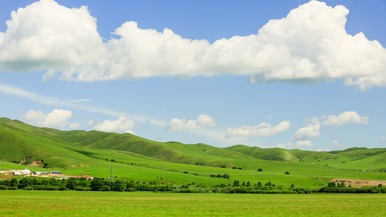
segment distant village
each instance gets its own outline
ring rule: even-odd
[[[32,171],[27,168],[26,168],[22,170],[9,169],[11,170],[0,170],[0,175],[8,178],[12,176],[28,176],[33,177],[52,178],[66,179],[71,178],[84,178],[89,180],[93,180],[95,178],[93,177],[88,175],[74,176],[70,176],[62,174],[62,172],[58,171],[48,171],[50,172],[44,171]]]

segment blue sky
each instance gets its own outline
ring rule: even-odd
[[[386,1],[380,1],[261,1],[85,1],[10,1],[0,0],[0,116],[18,119],[37,126],[70,130],[81,129],[123,133],[128,132],[157,141],[180,141],[186,143],[204,143],[220,147],[242,144],[263,147],[281,147],[289,149],[332,150],[354,147],[386,147],[386,104],[385,100],[386,92]]]

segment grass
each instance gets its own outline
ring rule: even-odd
[[[80,192],[72,191],[58,192],[36,191],[0,191],[0,216],[71,216],[168,216],[267,216],[378,216],[382,216],[386,211],[386,194],[321,194],[299,195],[262,195],[234,194],[183,194],[139,192],[130,193],[110,192]]]
[[[160,181],[162,177],[164,181],[179,184],[187,184],[193,182],[209,186],[232,183],[235,179],[244,182],[250,181],[252,185],[260,181],[264,183],[271,181],[278,186],[289,187],[293,183],[296,187],[311,188],[319,188],[327,185],[328,181],[334,178],[380,180],[386,180],[386,172],[377,172],[386,166],[386,149],[376,149],[354,148],[346,150],[333,152],[317,152],[298,150],[286,150],[277,148],[265,149],[240,145],[227,148],[219,148],[203,144],[194,144],[188,145],[177,142],[156,142],[128,134],[106,133],[94,131],[62,131],[53,129],[39,128],[5,118],[0,118],[0,169],[22,169],[28,166],[8,163],[12,161],[18,162],[28,156],[35,160],[42,160],[50,166],[49,170],[58,170],[67,175],[78,175],[87,174],[98,177],[109,177],[111,165],[113,169],[113,175],[121,178],[138,181]],[[231,179],[210,178],[211,174],[228,174]],[[33,171],[44,171],[41,167],[28,167]],[[260,167],[264,172],[256,172]],[[284,175],[287,170],[291,175]],[[370,168],[374,172],[367,172]],[[230,169],[234,166],[238,169]]]

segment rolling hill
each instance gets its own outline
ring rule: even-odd
[[[171,182],[182,183],[193,182],[211,184],[229,183],[233,180],[272,181],[284,185],[295,183],[299,186],[312,187],[324,185],[329,179],[338,178],[369,179],[378,180],[386,178],[386,149],[352,148],[340,151],[321,152],[298,150],[287,150],[279,148],[272,148],[268,149],[238,145],[226,148],[219,148],[204,144],[184,144],[177,142],[159,142],[146,139],[130,134],[122,134],[80,130],[64,131],[55,129],[34,127],[17,120],[11,120],[7,118],[0,118],[0,168],[21,167],[21,164],[28,165],[34,162],[40,162],[39,169],[59,169],[68,174],[90,174],[95,176],[106,177],[110,175],[112,167],[115,175],[124,178],[139,180],[167,180]],[[231,180],[210,178],[210,174],[226,174],[230,174]],[[283,173],[289,171],[290,175]],[[259,168],[263,172],[257,172]]]

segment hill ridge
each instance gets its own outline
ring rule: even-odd
[[[386,156],[386,148],[373,148],[355,147],[337,151],[322,152],[301,150],[297,149],[288,150],[280,148],[269,148],[251,147],[239,144],[234,146],[223,148],[216,147],[201,143],[195,144],[184,144],[177,141],[163,142],[154,141],[131,134],[125,133],[123,134],[94,131],[76,130],[69,130],[65,131],[52,128],[35,127],[18,120],[13,120],[4,117],[0,119],[0,160],[12,161],[16,162],[26,157],[30,157],[34,160],[43,160],[50,166],[70,166],[69,161],[80,164],[80,162],[88,156],[83,149],[92,150],[120,151],[128,154],[132,153],[138,155],[170,162],[199,165],[206,165],[220,167],[234,167],[237,161],[252,160],[311,163],[321,165],[326,165],[334,167],[351,169],[355,167],[361,169],[381,169],[386,168],[385,162]]]

